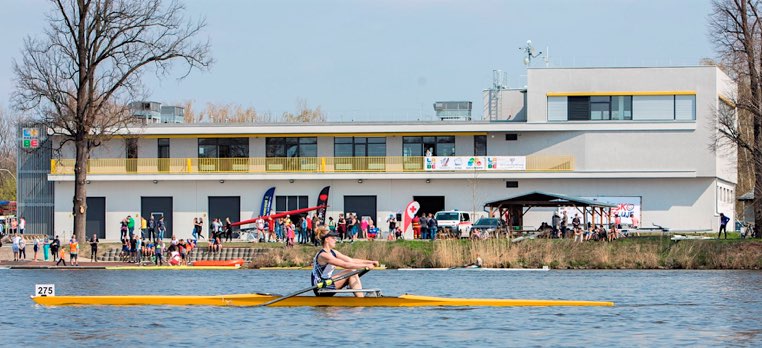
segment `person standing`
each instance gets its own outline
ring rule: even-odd
[[[19,236],[19,260],[21,260],[23,256],[24,261],[26,257],[25,248],[26,250],[26,242],[22,235],[20,238]]]
[[[228,242],[232,242],[232,223],[229,217],[226,217],[225,226],[224,225],[225,235],[225,241]],[[272,218],[270,218],[270,222],[272,225]]]
[[[561,218],[558,212],[559,211],[554,211],[551,221],[551,225],[552,229],[554,235],[558,233],[560,226],[560,224]]]
[[[130,216],[132,215],[128,215],[127,220],[127,226],[129,234],[129,238],[132,239],[134,234],[135,222],[135,220]]]
[[[33,246],[33,253],[34,251],[33,261],[36,262],[38,261],[38,254],[40,243],[40,242],[39,238],[35,237],[34,239]]]
[[[567,212],[568,211],[564,210],[562,216],[560,224],[560,229],[559,233],[558,238],[562,238],[566,235],[568,223],[568,217]]]
[[[347,223],[343,213],[340,213],[337,222],[337,229],[339,236],[341,242],[343,242],[346,237],[347,227]]]
[[[161,242],[162,241],[164,240],[164,232],[168,231],[167,230],[167,225],[164,224],[164,216],[163,216],[159,218],[159,222],[156,224],[156,228],[157,228],[159,232],[158,235],[159,235],[158,238]]]
[[[14,259],[13,261],[18,261],[19,259],[19,254],[20,242],[21,238],[16,234],[14,234],[12,240],[12,248]]]
[[[76,235],[73,235],[71,239],[69,244],[70,260],[71,265],[75,266],[79,266],[78,261],[78,242],[76,238]]]
[[[580,228],[581,226],[581,221],[579,215],[580,214],[575,214],[575,216],[572,220],[573,230],[576,231],[576,229]],[[565,234],[564,238],[568,237]]]
[[[140,219],[141,227],[141,233],[140,237],[141,239],[145,236],[147,235],[147,220],[143,217],[141,215]]]
[[[436,238],[436,237],[438,230],[438,222],[432,213],[429,213],[428,219],[427,223],[428,222],[430,238],[433,242]]]
[[[121,221],[120,222],[120,235],[121,233],[120,239],[123,240],[127,239],[128,228],[127,225],[127,220],[126,218]]]
[[[147,235],[148,239],[155,241],[156,236],[155,231],[156,226],[156,222],[153,215],[152,214],[149,218],[148,225],[148,233]]]
[[[91,252],[91,261],[94,262],[97,260],[97,253],[99,240],[96,234],[93,234],[90,240]]]
[[[421,239],[426,240],[430,239],[429,238],[428,218],[426,213],[422,213],[419,220],[421,227]]]
[[[44,261],[48,261],[49,260],[50,248],[50,240],[47,235],[45,235],[43,243],[43,253]]]
[[[199,217],[198,220],[198,232],[199,238],[203,239],[207,239],[203,236],[203,225],[204,227],[203,217]]]
[[[421,237],[421,226],[420,217],[416,215],[416,216],[413,217],[412,222],[412,227],[414,235],[414,239],[420,239]]]
[[[52,242],[51,241],[50,247],[53,258],[54,263],[59,255],[59,249],[61,245],[58,234],[57,234]]]
[[[397,229],[397,217],[393,214],[389,214],[389,218],[385,220],[388,224],[389,222],[389,234],[393,234]],[[415,229],[415,227],[412,228]]]
[[[21,218],[19,220],[18,227],[19,231],[22,236],[24,235],[26,222],[25,218],[22,215]]]
[[[725,213],[720,213],[720,226],[718,236],[719,240],[721,235],[724,231],[724,236],[726,240],[727,238],[727,225],[730,220],[731,219],[723,214]]]

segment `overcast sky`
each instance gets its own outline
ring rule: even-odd
[[[302,98],[312,106],[321,106],[331,119],[399,118],[433,114],[432,102],[446,100],[474,101],[474,115],[482,115],[481,91],[492,85],[492,70],[506,70],[511,88],[526,84],[522,48],[530,38],[540,52],[550,48],[550,67],[697,65],[702,58],[716,56],[707,34],[707,17],[712,7],[709,0],[611,0],[539,1],[437,0],[311,1],[196,0],[186,2],[189,16],[206,18],[208,25],[201,38],[210,38],[215,64],[209,72],[197,72],[183,80],[150,78],[146,80],[152,100],[170,104],[192,99],[199,106],[208,102],[240,104],[276,114],[294,110],[297,99]],[[19,58],[23,37],[40,35],[45,25],[43,14],[51,8],[46,0],[0,0],[0,106],[10,108],[9,98],[14,86],[11,61]],[[534,67],[546,66],[540,57],[533,62]]]

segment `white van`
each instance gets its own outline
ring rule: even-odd
[[[435,216],[440,231],[448,228],[454,236],[458,236],[461,238],[469,238],[472,222],[470,214],[465,212],[455,210],[453,211],[441,211],[436,213]]]

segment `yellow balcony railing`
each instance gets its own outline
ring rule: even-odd
[[[383,157],[302,157],[280,158],[150,158],[128,159],[90,159],[87,164],[88,174],[173,174],[196,173],[204,174],[219,173],[338,173],[361,172],[393,173],[426,171],[424,167],[425,157],[417,156],[387,156]],[[575,167],[575,159],[571,156],[546,156],[534,155],[526,157],[526,171],[573,171]],[[51,174],[74,174],[75,159],[53,159],[51,163]]]

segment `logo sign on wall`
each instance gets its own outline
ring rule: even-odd
[[[39,130],[36,128],[22,128],[22,148],[27,149],[35,149],[39,147]]]
[[[489,157],[477,156],[430,156],[425,158],[425,170],[430,171],[454,171],[477,170],[497,170],[501,171],[512,170],[526,170],[526,157],[520,156],[493,156]]]

